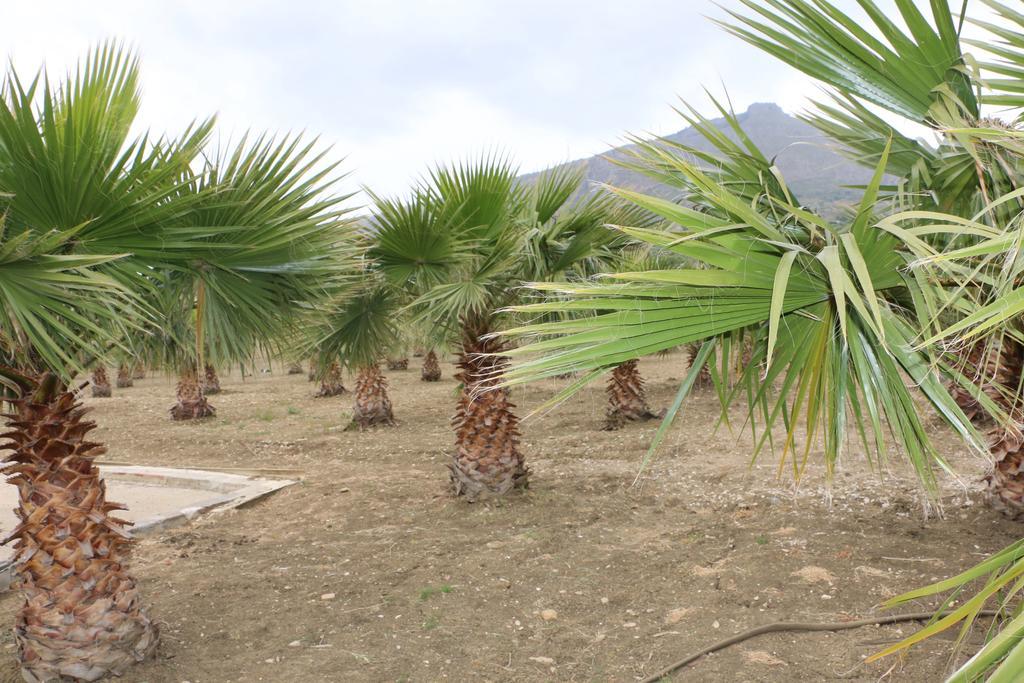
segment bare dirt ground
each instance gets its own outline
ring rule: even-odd
[[[936,438],[963,478],[943,480],[944,518],[923,516],[920,490],[895,454],[884,476],[869,470],[854,443],[827,502],[817,463],[797,490],[769,454],[750,468],[750,432],[715,429],[718,407],[711,393],[696,394],[639,487],[630,486],[656,422],[602,433],[603,389],[596,385],[554,412],[524,422],[522,447],[534,471],[529,492],[499,502],[471,505],[447,497],[445,488],[455,384],[448,364],[441,383],[421,383],[417,359],[407,372],[388,372],[398,427],[362,433],[345,431],[352,396],[317,400],[305,376],[224,377],[225,394],[210,398],[219,415],[201,424],[171,423],[172,382],[154,376],[92,404],[111,460],[135,464],[301,470],[304,481],[246,509],[211,516],[139,541],[132,564],[165,635],[158,658],[131,671],[125,680],[158,683],[256,681],[634,681],[705,645],[750,627],[778,620],[828,621],[868,616],[889,596],[957,572],[1018,537],[1021,528],[983,506],[976,481],[986,465],[941,431]],[[952,640],[937,640],[914,650],[909,657],[864,665],[863,658],[917,627],[909,624],[829,633],[767,635],[703,659],[676,676],[677,681],[936,681],[948,667]],[[668,405],[683,373],[684,355],[641,361],[654,408]],[[0,639],[0,680],[19,680],[9,630]],[[563,385],[555,381],[515,392],[522,409],[537,405]],[[19,599],[13,590],[0,598],[0,621],[10,624]]]

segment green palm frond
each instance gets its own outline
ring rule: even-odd
[[[912,0],[897,0],[898,13],[907,30],[902,29],[872,0],[857,0],[868,19],[868,24],[841,11],[830,3],[817,0],[741,0],[748,10],[747,14],[731,11],[732,22],[717,22],[729,32],[811,76],[839,90],[911,120],[923,123],[936,115],[936,105],[954,107],[975,120],[979,114],[979,106],[960,46],[959,21],[945,0],[931,0],[929,19]]]
[[[334,361],[339,361],[351,368],[365,367],[376,363],[390,351],[400,347],[404,339],[402,312],[403,299],[399,291],[371,273],[367,273],[363,280],[346,291],[340,292],[335,300],[326,304],[308,334],[308,345],[318,356],[319,365],[325,366]]]
[[[686,157],[661,149],[657,162],[702,193],[706,211],[700,212],[653,197],[619,192],[676,227],[655,229],[622,229],[633,239],[674,253],[696,266],[612,273],[608,282],[534,284],[535,291],[555,293],[554,300],[514,307],[523,316],[564,316],[553,322],[525,325],[508,331],[509,336],[535,340],[510,352],[516,361],[505,378],[511,385],[569,372],[590,372],[685,343],[721,339],[723,348],[738,334],[752,337],[753,358],[734,390],[723,397],[727,404],[741,395],[749,398],[748,420],[759,432],[758,451],[768,442],[773,426],[785,429],[780,466],[789,458],[795,473],[800,474],[816,438],[822,439],[829,472],[842,453],[850,427],[856,430],[868,451],[882,458],[888,450],[883,433],[890,430],[926,486],[934,487],[932,466],[947,467],[931,443],[903,378],[910,375],[936,411],[955,429],[980,449],[982,440],[943,387],[928,351],[914,349],[915,291],[920,285],[900,272],[908,263],[895,237],[874,225],[873,215],[886,160],[882,159],[852,227],[837,227],[800,208],[772,198],[776,210],[757,209]],[[795,428],[802,422],[806,436],[798,448]]]
[[[984,94],[982,98],[983,103],[999,106],[1015,108],[1024,107],[1024,12],[996,0],[980,0],[994,11],[999,23],[988,22],[974,19],[970,22],[988,31],[989,40],[970,40],[964,41],[994,56],[991,60],[985,61],[981,64],[986,86],[993,92]]]
[[[234,147],[210,159],[200,174],[182,191],[191,205],[190,211],[166,231],[170,238],[180,240],[186,247],[180,251],[164,248],[160,256],[177,278],[186,281],[184,306],[198,310],[199,343],[215,362],[242,362],[258,350],[276,353],[274,345],[286,337],[301,305],[326,300],[354,269],[354,225],[340,205],[348,197],[331,193],[336,165],[323,163],[326,150],[317,151],[316,141],[304,141],[300,136],[271,137],[261,136],[252,141],[245,137]]]
[[[919,631],[871,657],[868,662],[904,650],[950,628],[959,627],[957,646],[962,644],[983,609],[992,604],[1002,616],[1003,621],[999,628],[989,631],[990,638],[980,650],[946,679],[946,683],[969,683],[985,678],[988,683],[1012,683],[1019,680],[1024,672],[1024,615],[1017,599],[1024,584],[1024,540],[1018,541],[975,566],[956,576],[890,599],[884,605],[890,607],[936,595],[947,595],[941,610],[950,610],[947,615],[934,620]],[[969,587],[981,583],[974,594],[968,593]]]
[[[435,204],[419,194],[408,200],[386,198],[369,192],[375,208],[368,255],[392,283],[420,294],[445,281],[454,267],[470,254],[469,245],[460,240],[454,226],[446,222],[447,216],[438,210]]]
[[[7,361],[35,371],[49,370],[67,379],[96,357],[123,346],[126,334],[139,334],[139,325],[152,323],[152,313],[136,294],[146,287],[145,266],[135,252],[139,246],[163,242],[165,223],[180,215],[184,206],[171,200],[183,180],[186,163],[209,134],[210,123],[197,124],[179,139],[151,141],[145,136],[129,138],[138,105],[138,72],[135,58],[116,44],[105,44],[95,49],[63,83],[42,73],[26,83],[11,67],[5,78],[0,99],[0,197],[7,219],[0,242],[5,274],[0,290],[4,312],[2,348]]]

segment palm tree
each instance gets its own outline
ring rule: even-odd
[[[93,370],[90,383],[92,396],[95,398],[108,398],[112,396],[112,391],[105,365],[99,363]]]
[[[134,383],[133,374],[131,369],[128,363],[123,361],[119,363],[117,372],[116,385],[118,389],[132,387]]]
[[[727,30],[829,86],[830,101],[818,104],[806,120],[837,142],[854,159],[875,166],[888,145],[885,170],[899,181],[903,208],[948,213],[957,218],[943,229],[927,230],[910,247],[925,258],[937,251],[969,248],[983,236],[1013,224],[1024,205],[1016,192],[1024,175],[1022,145],[1011,142],[1020,121],[1001,120],[983,112],[983,105],[1020,108],[1024,103],[1019,80],[1024,70],[1024,21],[1017,10],[992,0],[982,0],[1000,20],[998,24],[972,21],[988,33],[989,40],[963,40],[959,31],[967,17],[954,15],[946,2],[932,2],[930,18],[913,3],[899,3],[898,12],[908,31],[902,31],[872,3],[860,2],[869,17],[866,23],[827,4],[815,6],[798,0],[780,0],[769,7],[747,0],[748,14],[733,12]],[[1016,435],[1024,425],[1020,388],[1024,382],[1024,358],[1019,341],[1024,331],[1015,320],[1008,335],[999,330],[968,343],[947,345],[948,361],[977,386],[950,389],[960,405],[981,426],[986,426],[994,466],[988,478],[992,505],[1012,515],[1024,514],[1024,444]],[[984,303],[1006,293],[985,276],[953,288],[953,295]],[[911,123],[930,127],[939,138],[936,146],[903,134],[872,108],[880,108]],[[1012,418],[989,424],[989,411],[979,409],[978,394],[986,395],[999,413]],[[968,46],[979,47],[996,58],[980,64],[965,52]],[[966,304],[946,302],[944,309],[954,316],[964,313]],[[900,226],[918,231],[922,213]],[[941,272],[941,281],[957,282],[956,273]],[[975,216],[976,227],[958,222]],[[1001,283],[999,268],[987,267]]]
[[[425,355],[421,371],[421,380],[427,382],[436,382],[441,380],[441,370],[438,357],[434,349],[430,349]]]
[[[320,388],[316,395],[317,398],[326,398],[342,395],[348,392],[343,383],[342,369],[339,362],[335,360],[330,362],[320,381]]]
[[[982,117],[980,103],[1024,106],[1019,83],[1024,57],[1024,19],[1017,11],[988,0],[1004,24],[984,25],[997,40],[985,44],[1000,60],[981,65],[988,78],[980,80],[961,48],[958,23],[944,2],[933,2],[930,22],[911,1],[897,4],[908,35],[868,0],[859,1],[869,21],[852,18],[826,2],[742,0],[751,14],[734,13],[731,31],[835,88],[831,102],[807,118],[876,171],[850,225],[834,225],[802,207],[731,116],[732,141],[691,114],[716,151],[712,156],[665,141],[641,147],[636,166],[681,189],[681,204],[621,192],[671,221],[676,228],[637,233],[637,238],[698,260],[707,267],[615,275],[621,283],[542,287],[559,295],[550,302],[522,308],[523,313],[557,314],[568,306],[594,314],[578,324],[527,325],[512,334],[542,339],[513,353],[522,357],[507,374],[508,385],[571,370],[599,371],[637,355],[681,343],[700,344],[695,366],[682,384],[673,415],[709,358],[736,355],[738,332],[751,341],[751,363],[722,395],[728,404],[740,393],[749,397],[749,416],[762,424],[756,451],[763,449],[773,424],[784,422],[786,436],[781,447],[798,475],[814,438],[824,439],[828,472],[842,453],[844,436],[851,426],[879,457],[886,453],[882,428],[887,427],[930,489],[936,456],[901,378],[909,377],[945,421],[977,448],[983,444],[970,421],[986,413],[998,418],[989,443],[999,462],[992,477],[994,495],[1009,507],[1020,507],[1019,437],[1021,378],[1019,315],[1024,309],[1016,260],[1005,258],[1021,237],[1005,231],[1021,212],[1020,134],[1012,124]],[[903,645],[975,616],[987,597],[1020,577],[1019,548],[1010,548],[972,571],[906,598],[954,589],[984,572],[1000,572],[979,595]],[[1004,661],[993,681],[1020,678],[1024,648],[1014,647],[1023,629],[1018,618],[953,678],[970,680]],[[942,134],[937,147],[899,134],[871,105],[930,126]],[[937,342],[953,333],[968,337],[959,362]],[[887,201],[879,192],[886,173],[899,179]],[[803,421],[808,435],[798,455],[794,427]],[[725,385],[733,382],[729,372],[718,375]]]
[[[168,265],[157,285],[158,309],[162,314],[160,339],[154,341],[163,367],[179,371],[178,400],[171,412],[173,419],[194,419],[215,415],[205,396],[220,391],[215,365],[251,363],[257,352],[272,356],[281,354],[280,343],[290,335],[303,306],[326,299],[339,284],[338,273],[350,266],[352,227],[339,205],[347,196],[329,194],[336,179],[331,176],[337,164],[324,164],[324,152],[315,152],[315,144],[296,137],[273,138],[262,135],[251,141],[246,137],[222,153],[208,156],[200,172],[178,193],[190,200],[191,210],[180,218],[182,230],[190,230],[189,259]]]
[[[7,220],[0,236],[0,380],[12,395],[5,443],[7,479],[19,488],[14,567],[24,600],[15,624],[15,638],[25,680],[93,680],[123,673],[133,663],[153,653],[159,632],[144,610],[138,588],[125,563],[131,541],[127,523],[110,514],[122,507],[106,500],[105,488],[94,461],[105,449],[87,438],[94,426],[67,383],[79,372],[135,350],[160,334],[162,311],[152,303],[176,274],[190,273],[196,265],[218,271],[208,276],[217,286],[202,320],[213,320],[217,333],[243,329],[226,321],[259,317],[261,322],[244,328],[251,335],[282,318],[280,298],[300,291],[319,294],[332,280],[333,266],[347,251],[346,234],[333,219],[309,221],[302,230],[287,229],[304,218],[292,196],[309,187],[307,179],[293,185],[283,203],[288,213],[266,222],[233,221],[230,228],[211,230],[206,220],[216,211],[246,213],[235,205],[274,203],[282,197],[261,192],[262,184],[220,186],[222,203],[196,188],[211,181],[210,169],[190,170],[211,131],[210,121],[190,127],[179,140],[129,136],[139,104],[137,60],[113,44],[96,49],[65,83],[57,83],[43,75],[27,81],[10,70],[0,97],[0,190]],[[239,281],[250,277],[270,289],[295,279],[303,285],[269,292]],[[274,169],[259,153],[244,155],[250,168]],[[212,349],[247,340],[211,340]],[[281,276],[265,282],[256,274],[267,270]],[[310,251],[285,245],[309,241]],[[263,234],[263,239],[244,239],[247,232]],[[292,253],[296,260],[277,258],[282,251]]]
[[[508,331],[512,337],[542,338],[507,354],[522,359],[506,373],[506,386],[570,371],[588,373],[577,387],[600,376],[606,368],[677,345],[700,342],[703,350],[682,389],[689,392],[699,368],[715,353],[725,368],[751,344],[751,361],[736,378],[726,371],[719,375],[730,388],[720,394],[725,404],[749,396],[748,419],[759,435],[755,452],[775,443],[769,438],[773,425],[781,424],[787,433],[780,450],[799,475],[813,442],[821,438],[829,474],[842,453],[851,425],[868,451],[883,459],[887,451],[884,433],[887,426],[924,483],[934,491],[934,468],[947,466],[930,441],[903,376],[909,376],[944,421],[978,448],[981,439],[944,386],[929,348],[915,348],[915,338],[931,314],[922,303],[942,288],[928,279],[920,281],[903,271],[914,256],[901,240],[879,224],[877,214],[887,207],[878,197],[889,150],[885,149],[852,225],[834,225],[800,205],[765,156],[744,135],[735,118],[721,110],[737,133],[736,139],[708,135],[723,157],[716,167],[704,168],[694,160],[699,151],[650,141],[639,146],[637,166],[673,183],[689,201],[685,205],[620,189],[617,193],[671,223],[667,228],[621,229],[636,240],[673,252],[700,266],[613,273],[614,283],[536,283],[533,288],[557,294],[550,301],[516,307],[522,314],[587,313],[575,319],[528,325]],[[808,436],[798,445],[796,428],[802,421]]]
[[[105,489],[94,461],[105,449],[87,437],[96,424],[86,419],[78,395],[66,388],[75,374],[121,348],[121,340],[138,333],[145,307],[135,293],[142,266],[131,256],[137,246],[175,238],[164,228],[181,208],[169,200],[181,173],[173,161],[179,155],[190,155],[209,129],[203,125],[181,140],[151,143],[145,136],[133,139],[128,136],[138,105],[137,63],[114,44],[95,50],[66,83],[56,83],[41,75],[27,81],[8,71],[0,101],[0,192],[4,197],[6,220],[0,240],[0,351],[5,367],[0,370],[3,383],[14,396],[3,449],[7,451],[5,473],[19,490],[18,525],[9,537],[15,541],[14,567],[23,601],[15,623],[15,638],[25,680],[95,680],[107,674],[119,674],[154,651],[159,633],[143,607],[136,582],[124,564],[131,541],[126,522],[110,514],[121,507],[106,500]]]
[[[356,284],[339,294],[335,302],[322,308],[323,312],[311,330],[308,345],[317,350],[319,364],[337,366],[340,359],[357,373],[354,394],[353,416],[349,428],[363,430],[375,426],[394,426],[395,422],[387,382],[379,367],[379,360],[401,337],[400,311],[402,302],[401,293],[369,269],[364,269]]]
[[[409,199],[388,199],[374,196],[376,232],[370,255],[378,270],[413,299],[410,308],[417,320],[425,322],[458,349],[456,378],[462,385],[453,421],[457,444],[449,465],[452,492],[472,500],[502,495],[527,485],[528,469],[519,447],[519,422],[508,390],[497,386],[496,379],[506,364],[507,343],[495,336],[513,319],[505,308],[522,300],[524,281],[561,279],[605,255],[600,251],[612,240],[602,226],[608,220],[612,203],[604,197],[572,201],[582,181],[578,172],[566,167],[544,173],[532,186],[517,182],[515,169],[504,159],[484,158],[477,162],[434,168]]]

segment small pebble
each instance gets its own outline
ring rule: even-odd
[[[552,609],[546,609],[541,611],[540,615],[544,621],[551,621],[557,619],[558,615],[556,611]]]

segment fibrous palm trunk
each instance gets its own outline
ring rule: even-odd
[[[131,378],[134,380],[140,380],[145,379],[146,373],[146,369],[144,364],[140,362],[133,365],[132,370]]]
[[[132,375],[128,366],[124,364],[121,364],[118,369],[116,384],[117,388],[127,388],[133,386],[133,380]]]
[[[427,382],[438,382],[441,378],[441,370],[437,355],[432,349],[425,355],[421,371],[421,380]]]
[[[29,682],[94,681],[109,675],[119,675],[154,652],[159,638],[157,626],[146,615],[135,579],[128,573],[125,564],[131,540],[125,528],[130,524],[108,514],[124,507],[105,501],[105,485],[92,461],[106,451],[103,446],[85,439],[96,423],[82,419],[87,410],[49,374],[21,398],[13,401],[13,413],[7,416],[7,440],[0,448],[9,452],[3,472],[19,489],[18,524],[7,540],[15,540],[14,568],[24,601],[18,613],[14,632],[24,680]]]
[[[1024,347],[1008,336],[974,344],[966,350],[960,372],[980,386],[985,395],[1007,414],[1010,424],[989,424],[988,416],[974,395],[957,386],[952,387],[950,393],[967,416],[978,426],[988,425],[987,434],[990,452],[994,461],[993,469],[984,479],[988,489],[988,500],[993,507],[1013,517],[1024,517],[1024,409],[1020,397],[1021,382],[1024,375]]]
[[[308,366],[308,381],[311,382],[315,381],[317,377],[317,364],[315,359],[310,359]]]
[[[388,384],[377,363],[369,366],[361,367],[358,372],[355,385],[355,400],[352,421],[349,427],[363,430],[373,426],[382,425],[395,426],[391,402],[387,392]]]
[[[638,361],[634,359],[615,366],[606,388],[608,400],[604,430],[618,430],[628,422],[655,419],[660,416],[651,411],[647,405],[643,379],[639,372]]]
[[[287,375],[299,375],[303,373],[301,363],[297,362],[293,362],[288,366]]]
[[[177,403],[169,410],[173,420],[180,421],[212,417],[216,415],[216,411],[207,401],[195,369],[187,369],[182,372],[177,385]]]
[[[332,362],[327,371],[321,380],[320,388],[316,395],[319,398],[338,396],[347,393],[347,389],[343,386],[343,380],[342,371],[339,362]]]
[[[209,364],[205,365],[202,387],[204,394],[211,395],[217,394],[221,392],[221,387],[218,375],[214,367]]]
[[[91,381],[91,390],[92,396],[98,398],[111,397],[112,392],[107,372],[105,366],[99,364],[93,371]]]
[[[497,376],[507,363],[507,359],[500,354],[504,347],[495,339],[479,339],[488,329],[468,326],[464,330],[456,377],[462,384],[457,410],[452,422],[456,435],[456,448],[449,465],[451,486],[454,494],[464,496],[471,502],[483,498],[501,496],[515,489],[527,487],[529,472],[519,448],[520,435],[508,388],[495,386]]]
[[[406,356],[402,358],[388,358],[386,363],[388,371],[404,371],[408,369],[409,360]]]
[[[699,371],[693,388],[702,389],[713,387],[713,382],[709,366],[706,362]],[[686,344],[687,358],[687,368],[691,369],[700,349],[700,344]]]

